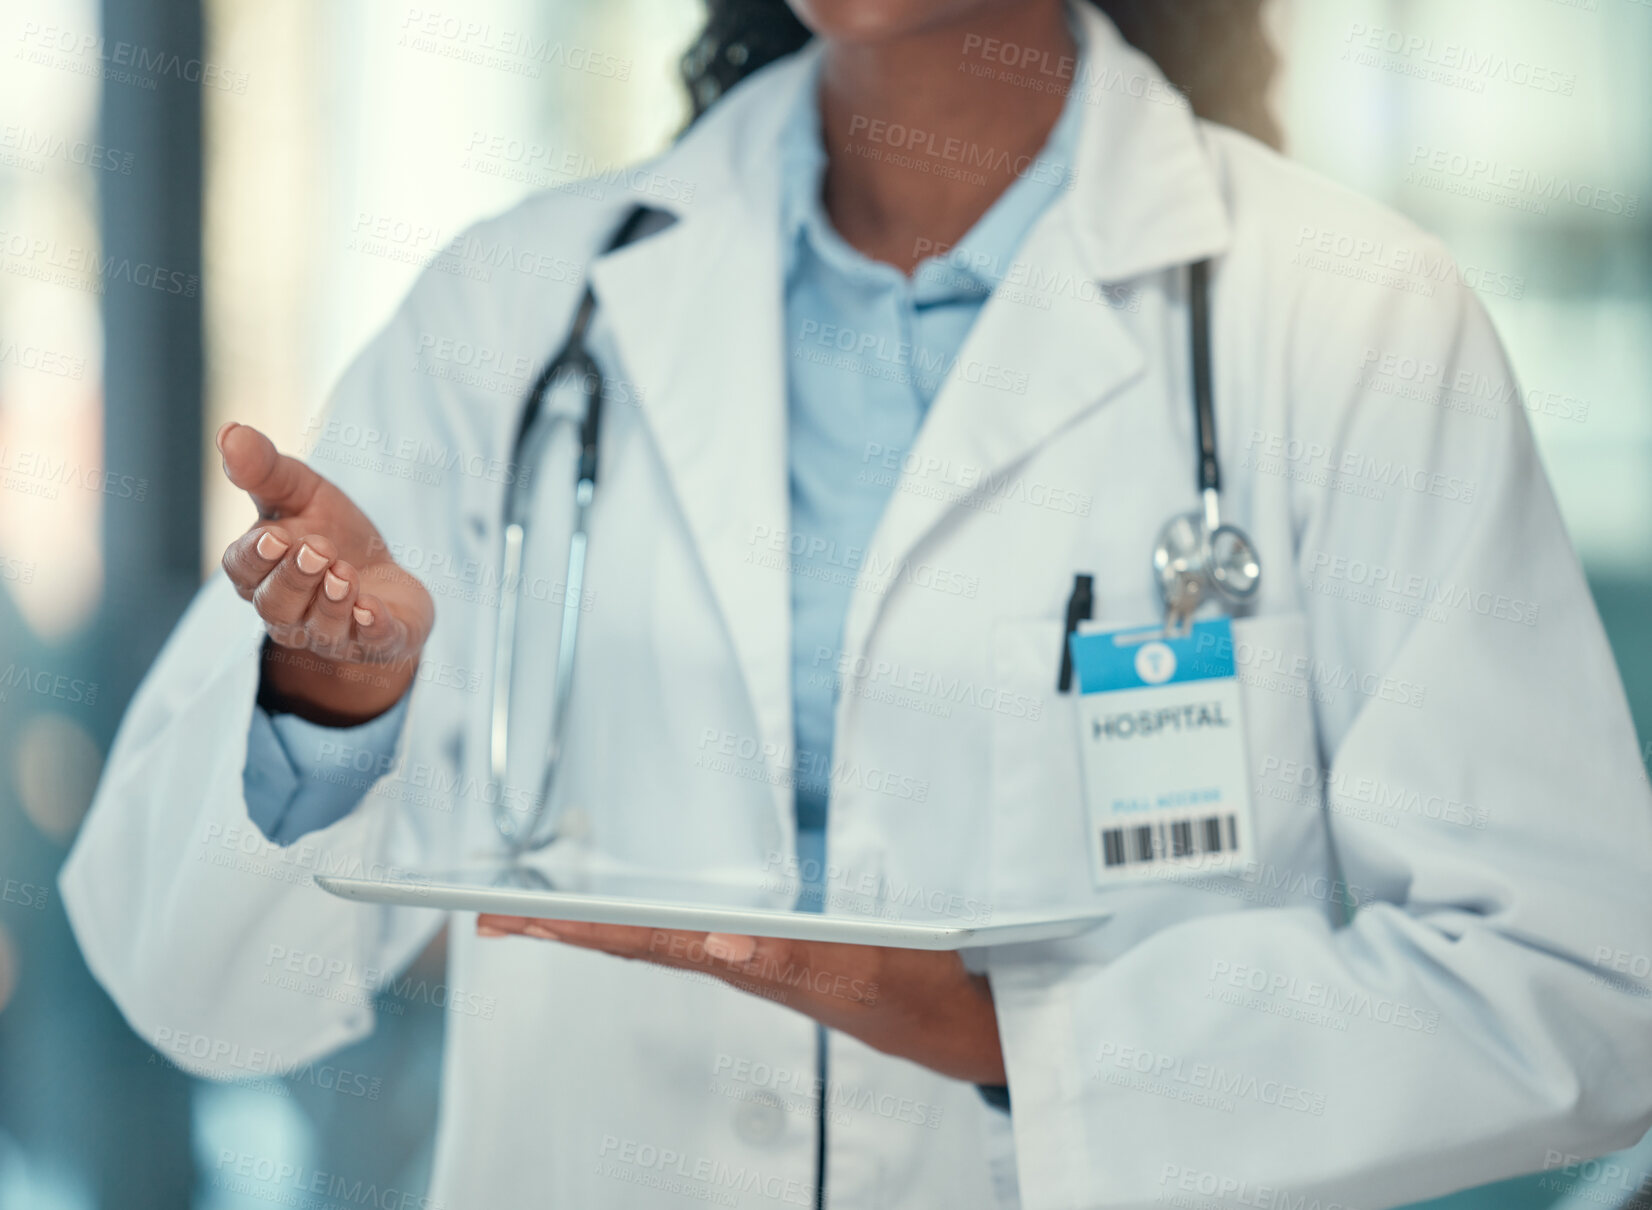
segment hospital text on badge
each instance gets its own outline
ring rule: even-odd
[[[1239,872],[1253,850],[1253,831],[1242,714],[1229,619],[1197,623],[1186,636],[1169,635],[1159,626],[1073,635],[1069,642],[1080,691],[1078,716],[1092,874],[1098,887],[1142,879]]]

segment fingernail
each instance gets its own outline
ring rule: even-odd
[[[299,568],[303,573],[312,575],[318,572],[330,562],[306,544],[301,544],[295,560]]]
[[[262,558],[272,561],[278,559],[286,552],[289,544],[277,537],[274,533],[266,531],[259,539],[256,545],[256,550]]]
[[[349,589],[348,582],[329,571],[324,578],[323,586],[324,592],[328,599],[334,602],[342,601],[348,593]]]
[[[486,937],[502,937],[510,935],[505,931],[498,929],[492,926],[479,924],[476,931],[479,936]]]
[[[371,626],[374,620],[374,616],[371,611],[362,607],[358,606],[353,609],[353,616],[357,624],[364,627]]]
[[[222,453],[223,442],[228,433],[238,426],[238,422],[230,421],[222,425],[215,436],[215,444]]]
[[[715,959],[731,963],[744,963],[752,957],[756,948],[756,938],[748,936],[736,936],[713,934],[708,936],[705,945],[706,952]]]
[[[561,940],[563,935],[553,927],[541,921],[531,921],[523,928],[527,934],[540,939]]]

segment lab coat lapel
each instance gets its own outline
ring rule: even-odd
[[[764,124],[781,102],[756,115],[748,103],[726,128],[692,132],[667,159],[668,170],[712,196],[665,230],[596,261],[592,282],[625,373],[634,380],[645,416],[718,608],[723,614],[766,753],[783,754],[793,750],[790,686],[790,586],[786,552],[788,514],[782,266],[774,157],[758,150],[774,144]],[[773,777],[782,836],[790,833],[792,810],[789,779]],[[722,188],[719,164],[740,154],[749,159],[736,188]],[[790,96],[785,77],[770,86]]]
[[[1016,465],[1092,409],[1120,395],[1141,372],[1148,354],[1125,318],[1132,293],[1144,275],[1219,254],[1231,239],[1226,208],[1192,113],[1147,58],[1129,46],[1092,5],[1078,6],[1088,48],[1081,103],[1086,106],[1074,166],[1073,187],[1040,219],[1017,252],[1011,274],[989,299],[929,410],[902,477],[921,479],[933,466],[968,475],[974,491],[959,491],[956,484],[911,483],[912,490],[896,490],[869,545],[845,630],[845,652],[861,653],[887,596],[903,581],[922,572],[922,541],[943,518],[1010,483]],[[1186,346],[1171,336],[1169,347],[1154,346],[1151,356],[1165,356]]]
[[[1002,495],[1013,481],[1016,464],[1082,415],[1110,399],[1139,375],[1145,362],[1142,347],[1113,310],[1087,289],[1084,298],[1057,293],[1047,311],[1000,292],[990,298],[930,409],[901,475],[912,490],[895,489],[868,546],[845,628],[845,652],[858,652],[885,596],[904,581],[924,582],[932,570],[923,564],[922,540],[946,515],[975,501]],[[1044,224],[1023,249],[1042,264],[1061,265],[1072,241]],[[937,467],[944,482],[924,482]]]

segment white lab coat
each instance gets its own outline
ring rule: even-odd
[[[834,911],[919,901],[967,915],[1108,896],[1117,917],[1080,939],[987,953],[1013,1101],[1012,1128],[973,1089],[836,1035],[830,1041],[828,1200],[833,1207],[989,1207],[1019,1200],[1029,1210],[1192,1204],[1387,1206],[1634,1143],[1652,1120],[1652,994],[1634,976],[1652,952],[1652,814],[1619,679],[1476,288],[1436,242],[1398,217],[1169,102],[1157,72],[1086,4],[1093,67],[1075,185],[1038,223],[940,390],[863,560],[847,617],[840,697],[829,843]],[[315,1060],[374,1028],[359,986],[410,961],[445,922],[438,912],[345,903],[309,885],[312,872],[448,865],[496,847],[486,806],[486,724],[504,459],[527,379],[562,337],[588,269],[601,304],[593,348],[613,376],[562,802],[601,852],[657,869],[789,878],[792,847],[784,332],[777,227],[777,126],[806,74],[796,59],[752,79],[629,184],[554,190],[470,231],[424,273],[400,312],[344,376],[312,462],[356,498],[436,596],[437,618],[394,769],[350,817],[282,851],[248,822],[241,783],[261,626],[220,575],[206,584],[134,700],[63,878],[64,901],[89,963],[137,1031],[191,1071],[234,1078]],[[693,976],[532,940],[478,941],[465,916],[452,921],[449,1023],[433,1199],[452,1208],[807,1204],[814,1183],[813,1024],[783,1007]],[[1065,600],[1075,571],[1095,572],[1098,619],[1133,625],[1159,616],[1147,558],[1160,523],[1193,503],[1184,264],[1214,255],[1214,377],[1227,512],[1256,538],[1266,570],[1259,607],[1236,625],[1259,845],[1247,877],[1094,889],[1087,854],[1073,699],[1053,693]],[[562,448],[543,470],[532,557],[557,580],[572,484]],[[549,646],[525,656],[516,781],[532,781],[550,685]],[[676,225],[614,254],[594,253],[636,199],[678,214]],[[294,953],[315,976],[295,990],[278,977]]]

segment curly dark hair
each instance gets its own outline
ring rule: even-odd
[[[1268,106],[1268,91],[1279,62],[1261,21],[1264,0],[1090,0],[1111,18],[1127,40],[1154,59],[1171,83],[1187,95],[1196,114],[1241,130],[1277,148],[1282,134]],[[699,36],[681,60],[681,73],[691,98],[694,119],[698,119],[717,99],[747,75],[804,45],[811,35],[782,0],[705,0],[708,18]]]

